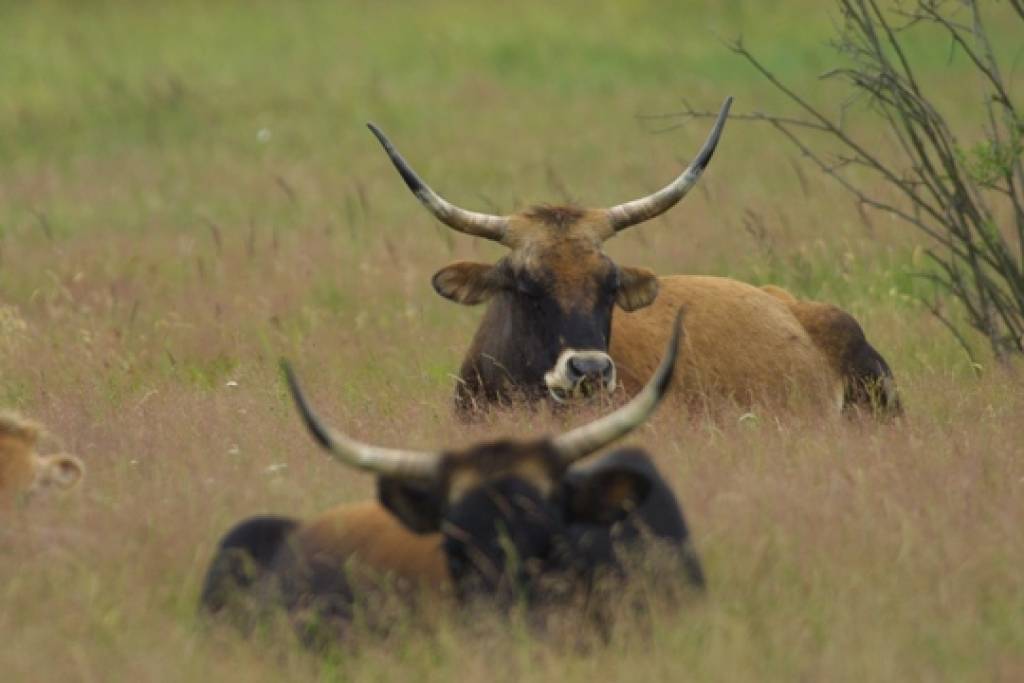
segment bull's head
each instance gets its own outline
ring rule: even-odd
[[[647,269],[617,265],[602,251],[603,242],[625,229],[660,215],[678,202],[696,183],[715,150],[733,98],[727,99],[705,144],[691,164],[671,184],[646,197],[605,209],[542,206],[506,216],[478,213],[455,206],[434,192],[413,170],[377,126],[369,125],[410,189],[435,217],[456,231],[502,243],[511,251],[495,264],[457,262],[438,271],[433,278],[434,290],[448,299],[467,305],[492,302],[462,373],[467,383],[493,372],[527,390],[544,387],[557,401],[598,388],[614,389],[616,382],[615,363],[608,354],[614,305],[630,312],[650,304],[658,293],[658,279]]]
[[[405,525],[417,533],[441,532],[443,551],[459,597],[482,595],[499,598],[533,594],[544,577],[569,569],[574,558],[570,528],[579,524],[611,526],[643,503],[652,486],[651,478],[635,468],[606,468],[598,475],[576,480],[566,476],[570,466],[641,425],[653,411],[671,382],[681,331],[680,318],[661,364],[644,389],[625,405],[606,416],[555,437],[525,441],[503,440],[479,444],[461,451],[420,452],[377,447],[361,443],[324,425],[310,408],[291,370],[285,365],[289,386],[303,419],[316,440],[340,463],[377,474],[380,502]]]

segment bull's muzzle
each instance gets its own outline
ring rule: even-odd
[[[545,383],[552,398],[560,403],[579,397],[587,397],[602,391],[611,392],[616,388],[616,370],[614,362],[607,353],[600,351],[581,351],[569,349],[562,352],[552,370],[545,374]]]

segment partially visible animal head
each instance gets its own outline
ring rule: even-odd
[[[41,455],[36,451],[43,431],[39,425],[13,414],[0,414],[0,501],[10,502],[21,496],[54,490],[66,490],[78,485],[84,473],[84,465],[77,457],[64,453]]]
[[[614,305],[630,312],[650,304],[658,294],[658,279],[647,269],[616,265],[603,251],[603,243],[623,230],[659,215],[675,205],[697,183],[717,145],[733,98],[727,99],[705,144],[691,164],[668,186],[646,197],[604,209],[540,205],[505,217],[464,210],[439,196],[412,169],[377,126],[369,125],[412,192],[436,218],[456,231],[502,243],[510,252],[496,263],[455,262],[435,273],[432,285],[441,296],[468,306],[490,301],[490,307],[463,365],[462,380],[470,393],[491,396],[501,395],[507,382],[529,395],[548,393],[559,403],[578,394],[615,389],[616,379],[615,363],[608,354]]]
[[[312,411],[289,367],[284,366],[289,385],[302,417],[316,440],[339,462],[377,474],[380,504],[417,535],[440,533],[442,550],[458,598],[485,596],[500,603],[541,594],[547,578],[594,568],[580,567],[572,530],[581,526],[609,528],[643,505],[657,484],[665,488],[654,470],[631,466],[608,466],[593,477],[569,477],[570,467],[641,425],[658,405],[671,380],[681,332],[679,319],[663,361],[644,389],[627,404],[608,415],[555,437],[530,440],[506,439],[478,444],[463,450],[428,452],[399,450],[366,445],[324,425]],[[608,561],[595,555],[595,561]]]

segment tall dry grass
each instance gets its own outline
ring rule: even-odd
[[[80,492],[65,498],[35,501],[6,519],[2,534],[0,642],[6,680],[138,680],[363,678],[433,680],[487,676],[502,680],[677,678],[877,680],[993,678],[1012,681],[1024,674],[1024,590],[1020,523],[1024,516],[1024,469],[1019,428],[1024,411],[1019,382],[993,379],[967,385],[928,375],[905,381],[911,414],[896,426],[745,419],[693,424],[664,411],[629,442],[647,445],[682,501],[711,582],[707,599],[654,617],[651,624],[625,614],[610,643],[578,651],[558,637],[550,648],[516,624],[479,632],[446,618],[432,630],[405,623],[390,638],[362,638],[340,657],[323,660],[307,655],[281,631],[271,647],[244,641],[230,631],[206,628],[194,615],[199,583],[218,536],[238,518],[261,511],[306,516],[335,503],[372,496],[371,478],[342,469],[319,454],[297,423],[276,376],[270,369],[243,374],[236,385],[203,390],[161,385],[115,414],[90,417],[73,392],[54,392],[53,409],[44,415],[88,461],[89,475]],[[558,428],[556,418],[508,414],[466,431],[428,404],[442,397],[392,395],[393,413],[343,399],[345,380],[316,372],[307,381],[321,409],[335,423],[376,442],[430,445],[464,442],[493,433],[522,433]]]
[[[895,427],[760,418],[695,424],[664,411],[632,441],[648,446],[683,501],[711,582],[709,598],[632,635],[628,617],[609,645],[583,652],[551,650],[514,627],[468,638],[459,625],[443,623],[439,631],[402,631],[382,642],[366,638],[339,662],[310,658],[289,641],[270,650],[203,627],[194,615],[198,584],[218,536],[236,519],[262,511],[306,516],[337,502],[372,496],[369,478],[340,469],[320,455],[299,426],[274,369],[276,351],[293,354],[321,410],[337,424],[370,441],[417,446],[463,443],[497,433],[529,434],[559,427],[544,414],[504,416],[468,429],[451,421],[448,388],[422,372],[424,348],[382,342],[392,324],[455,350],[459,334],[411,318],[368,320],[369,331],[347,330],[337,318],[305,319],[282,303],[280,326],[267,325],[269,340],[244,331],[274,310],[261,297],[287,302],[306,286],[301,268],[268,268],[269,275],[216,312],[215,297],[181,285],[165,295],[176,303],[153,306],[179,311],[176,325],[139,307],[134,319],[153,321],[135,332],[113,312],[108,289],[81,279],[40,295],[5,344],[5,385],[19,387],[24,401],[86,459],[90,471],[81,491],[65,499],[38,500],[6,519],[2,532],[0,654],[7,680],[192,680],[200,677],[254,680],[324,676],[433,679],[478,677],[546,679],[651,677],[880,679],[994,677],[1012,681],[1022,673],[1024,583],[1021,579],[1024,463],[1020,434],[1024,404],[1019,380],[991,377],[978,381],[940,370],[901,375],[909,417]],[[277,258],[301,263],[311,252],[328,264],[331,253],[284,248]],[[305,325],[300,343],[288,339],[291,325]],[[230,353],[231,362],[217,364],[217,350]],[[158,296],[139,284],[139,296]]]

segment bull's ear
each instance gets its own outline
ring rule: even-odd
[[[459,261],[439,270],[432,278],[433,287],[441,296],[461,304],[473,305],[487,301],[502,285],[498,269],[493,265],[489,264]]]
[[[414,532],[422,534],[435,532],[440,529],[443,511],[442,500],[433,484],[419,483],[397,478],[381,477],[378,481],[378,498],[381,505],[391,512],[408,528]]]
[[[571,483],[564,492],[567,517],[571,522],[608,525],[618,522],[643,503],[651,492],[652,482],[648,476],[633,469],[621,468],[607,468]]]
[[[621,309],[631,311],[648,306],[655,300],[659,289],[658,279],[652,271],[643,268],[625,267],[619,267],[620,283],[616,298],[616,302]]]
[[[65,454],[57,454],[43,458],[41,464],[40,481],[41,485],[51,485],[58,488],[67,489],[71,488],[78,484],[84,475],[84,466],[81,460],[74,456]]]

